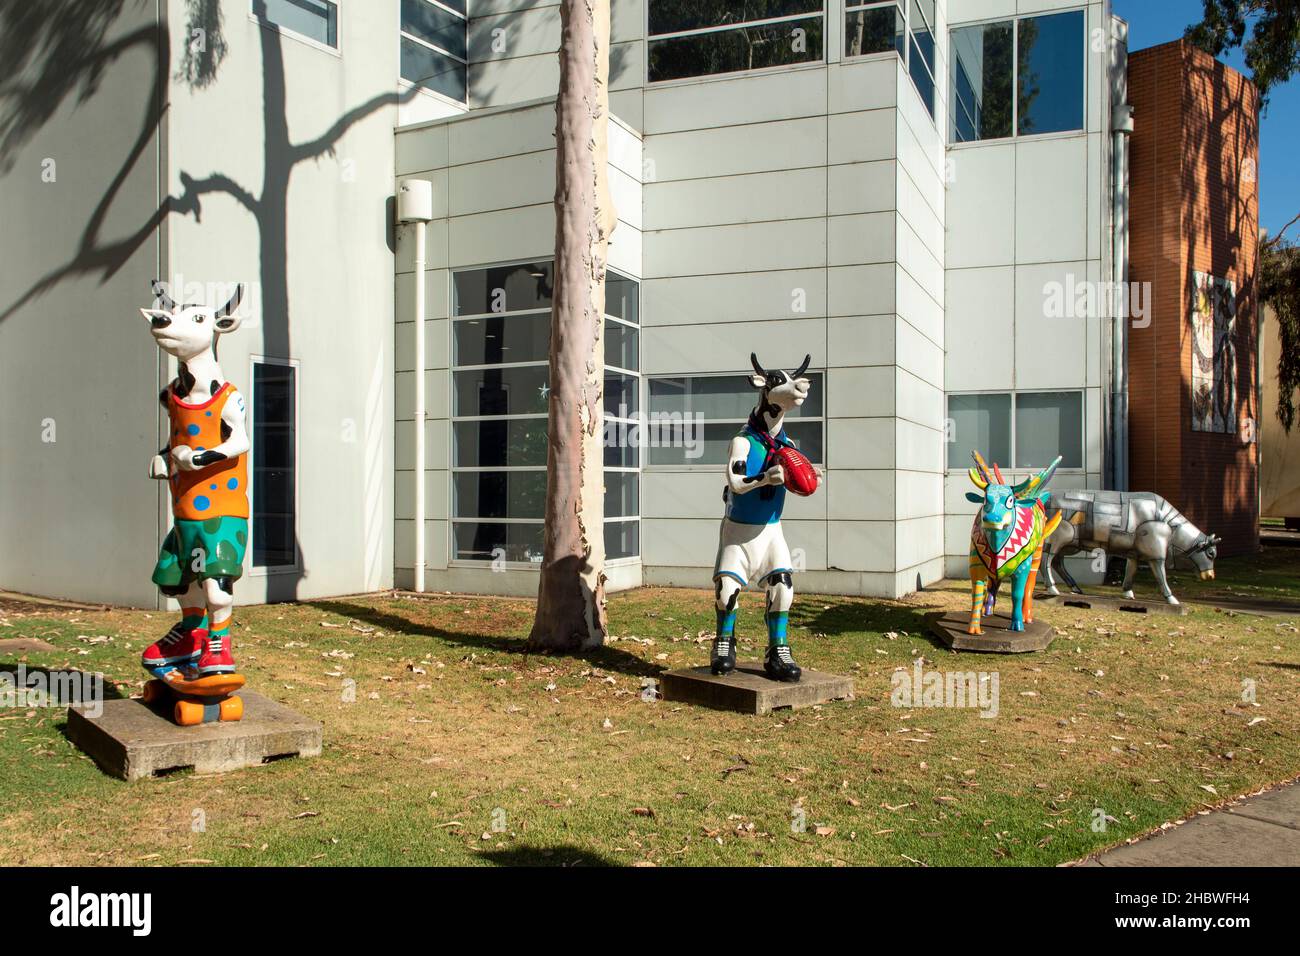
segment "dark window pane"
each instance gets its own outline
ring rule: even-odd
[[[252,566],[265,567],[289,566],[296,563],[295,528],[295,422],[294,387],[296,370],[291,366],[255,362],[253,371],[252,443],[253,449],[252,501],[253,531]]]
[[[439,0],[442,4],[462,14],[466,14],[466,0]]]
[[[743,71],[818,61],[823,57],[822,17],[756,26],[649,42],[649,77],[651,82]]]
[[[633,557],[639,555],[639,521],[607,521],[604,526],[606,559],[610,560]]]
[[[702,430],[693,423],[652,422],[647,429],[648,465],[665,465],[723,464],[726,460],[730,443],[740,432],[739,424],[723,423],[704,424]],[[791,422],[786,425],[786,436],[814,463],[822,461],[824,442],[823,422]]]
[[[635,324],[639,324],[639,307],[638,300],[639,284],[634,280],[608,271],[606,281],[606,298],[605,311],[607,315],[623,319]]]
[[[634,371],[638,369],[638,330],[618,322],[606,321],[604,342],[605,364]]]
[[[541,361],[548,361],[549,355],[550,313],[535,313],[515,316],[493,316],[476,319],[462,319],[453,321],[454,361],[456,365],[476,365]]]
[[[604,382],[604,408],[607,415],[623,418],[634,416],[639,407],[638,396],[638,379],[632,376],[606,371]]]
[[[337,47],[337,5],[329,0],[253,0],[252,12],[256,18],[282,27],[331,47]]]
[[[1083,464],[1083,423],[1082,394],[1078,392],[1059,392],[1055,393],[1017,393],[1016,398],[1016,468],[1043,468],[1058,456],[1062,456],[1061,468],[1081,468]]]
[[[605,514],[606,518],[636,516],[639,512],[639,475],[633,472],[624,472],[606,471],[604,475],[605,489]]]
[[[454,558],[458,560],[474,560],[491,561],[497,559],[513,562],[540,563],[543,551],[543,525],[539,523],[513,523],[461,522],[453,522]]]
[[[989,464],[1010,462],[1011,456],[1011,398],[1009,394],[982,394],[978,395],[950,395],[948,399],[948,468],[965,468],[971,464],[971,450],[978,450]]]
[[[457,472],[453,474],[454,504],[453,516],[457,518],[543,518],[547,477],[545,471],[511,471],[507,472]]]
[[[952,119],[952,138],[955,143],[1012,136],[1013,38],[1013,24],[1008,21],[955,29],[951,36],[953,62]]]
[[[901,9],[892,6],[865,10],[850,11],[846,13],[845,44],[845,56],[855,56],[895,50],[900,56],[905,55],[905,22]]]
[[[458,316],[550,308],[553,286],[551,261],[537,263],[519,264],[455,273],[453,278],[455,298],[454,314]]]
[[[463,59],[467,58],[466,36],[467,20],[424,0],[401,0],[401,30],[440,48]]]
[[[928,71],[915,35],[912,41],[912,55],[909,62],[909,70],[913,83],[929,113],[933,118],[935,109],[935,86],[932,76]]]
[[[401,76],[408,81],[461,102],[465,101],[467,89],[466,65],[450,57],[403,37],[401,41]]]
[[[1019,107],[1018,129],[1021,134],[1047,133],[1081,129],[1083,125],[1085,28],[1083,11],[1022,19],[1019,23],[1018,103]]]
[[[653,35],[720,26],[819,11],[823,9],[823,0],[710,0],[649,0],[649,33]]]
[[[649,410],[651,414],[666,414],[679,413],[693,415],[701,414],[707,419],[733,419],[742,424],[747,419],[756,402],[758,393],[749,383],[747,377],[737,376],[701,376],[685,378],[656,378],[649,381]],[[805,376],[811,381],[811,391],[803,405],[790,411],[787,418],[821,417],[823,405],[823,374],[810,373]]]
[[[544,391],[550,374],[547,365],[457,371],[453,373],[453,416],[509,415],[547,413],[548,401]]]
[[[635,435],[634,426],[630,426],[607,422],[603,463],[606,468],[637,468],[640,464],[639,449],[636,442],[631,439]]]
[[[547,458],[547,422],[545,418],[453,422],[453,465],[459,467],[524,466],[545,466]]]
[[[916,0],[911,0],[912,7],[911,20],[911,31],[917,47],[932,75],[935,70],[935,60],[934,39],[932,27],[934,20],[933,4],[920,3]]]

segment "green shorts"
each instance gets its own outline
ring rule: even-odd
[[[247,518],[226,516],[200,520],[175,519],[173,528],[164,540],[152,578],[153,582],[160,587],[186,586],[195,581],[226,577],[237,580],[241,575],[248,536]]]

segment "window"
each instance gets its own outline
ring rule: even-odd
[[[823,0],[749,0],[740,4],[726,0],[648,0],[648,78],[652,82],[738,72],[819,61],[823,60]]]
[[[987,461],[1021,469],[1044,468],[1058,455],[1062,456],[1061,468],[1083,468],[1083,397],[1080,391],[949,395],[948,401],[949,432],[948,467],[952,469],[968,468],[971,449],[979,450]]]
[[[297,563],[296,538],[296,368],[293,364],[268,360],[255,360],[253,364],[252,421],[252,566],[265,568],[294,567]]]
[[[456,560],[541,562],[546,483],[550,313],[553,284],[553,263],[546,260],[458,272],[453,275],[452,370],[452,549]],[[608,561],[639,555],[639,451],[632,438],[639,405],[639,289],[636,281],[610,272],[606,281],[605,358],[605,542]]]
[[[726,462],[730,443],[747,420],[755,404],[757,393],[749,383],[747,375],[738,373],[730,375],[705,375],[649,379],[648,385],[647,448],[649,465],[720,465]],[[810,372],[811,391],[805,403],[787,414],[785,425],[786,436],[812,461],[818,464],[824,460],[824,375]]]
[[[401,0],[400,50],[401,76],[416,85],[439,93],[459,102],[467,100],[467,19],[464,0]]]
[[[915,87],[932,118],[935,114],[935,47],[933,27],[935,20],[934,0],[909,0],[909,13],[908,17],[909,43],[908,70]]]
[[[327,46],[337,48],[337,4],[328,0],[252,0],[252,13],[257,20],[277,26]]]
[[[951,101],[950,138],[954,143],[1083,129],[1084,104],[1085,22],[1083,10],[989,23],[954,29],[951,34]]]
[[[850,57],[894,51],[902,58],[917,91],[931,116],[935,114],[935,49],[933,27],[935,12],[933,0],[888,0],[884,2],[862,2],[858,0],[845,0],[845,56]]]
[[[856,3],[852,0],[847,0],[845,20],[845,56],[850,57],[885,52],[893,50],[902,58],[906,59],[906,18],[897,0],[889,0],[883,3]]]

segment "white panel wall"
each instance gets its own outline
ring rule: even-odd
[[[948,146],[946,310],[946,391],[1084,390],[1084,463],[1081,469],[1059,471],[1052,487],[1099,487],[1103,471],[1104,408],[1109,302],[1102,296],[1099,316],[1049,316],[1048,297],[1056,288],[1070,289],[1109,281],[1109,81],[1106,54],[1089,50],[1085,75],[1084,131]],[[1085,8],[1087,35],[1102,27],[1105,3],[1058,0],[955,0],[949,4],[951,25],[1028,14]],[[947,572],[954,576],[966,576],[972,506],[963,496],[971,488],[963,467],[946,476],[944,534]]]

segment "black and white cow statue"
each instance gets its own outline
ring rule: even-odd
[[[793,561],[780,523],[787,489],[803,496],[815,492],[820,476],[784,433],[785,415],[805,402],[812,384],[804,375],[812,359],[808,355],[792,374],[778,369],[765,370],[754,353],[750,353],[754,372],[749,381],[760,394],[745,426],[730,444],[726,469],[725,507],[713,577],[716,591],[717,628],[711,655],[711,672],[722,676],[734,670],[736,661],[735,629],[738,595],[751,581],[766,587],[766,623],[769,636],[764,668],[770,678],[790,682],[799,681],[802,671],[792,658],[787,638],[789,613],[793,600]]]
[[[1195,567],[1202,579],[1213,579],[1219,537],[1202,532],[1169,502],[1157,494],[1110,491],[1065,490],[1049,494],[1047,509],[1060,511],[1062,520],[1047,540],[1045,549],[1050,558],[1043,562],[1047,594],[1058,595],[1054,574],[1059,574],[1075,593],[1084,593],[1062,563],[1065,557],[1082,551],[1103,550],[1108,556],[1127,559],[1123,588],[1125,598],[1133,598],[1133,583],[1139,561],[1148,562],[1167,604],[1179,604],[1167,582],[1166,561],[1183,560]]]

